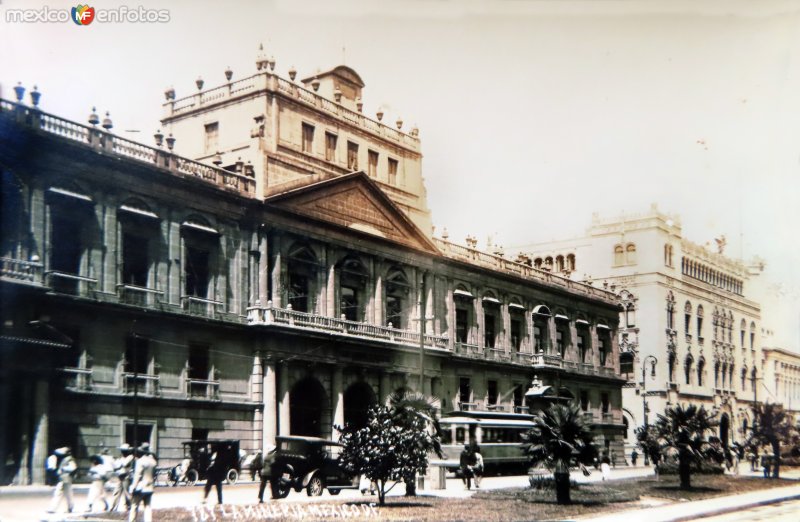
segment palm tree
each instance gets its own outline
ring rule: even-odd
[[[754,407],[754,420],[750,437],[747,445],[760,445],[767,444],[772,448],[773,456],[772,478],[779,478],[780,458],[780,447],[782,443],[790,443],[797,434],[797,430],[793,425],[792,416],[784,410],[781,404],[770,403],[764,404],[756,403]]]
[[[554,403],[547,410],[539,412],[533,419],[533,427],[522,435],[523,443],[523,451],[527,454],[532,465],[542,465],[552,472],[556,488],[556,495],[558,504],[570,504],[570,466],[577,462],[586,475],[590,472],[585,465],[593,462],[597,454],[597,450],[593,443],[593,435],[590,427],[577,405],[563,405]]]
[[[392,392],[387,399],[387,405],[392,417],[396,424],[405,427],[419,426],[417,421],[421,420],[431,436],[420,440],[430,442],[429,447],[424,448],[428,453],[433,452],[442,459],[443,455],[441,441],[442,433],[438,418],[439,411],[436,399],[414,391],[407,390]],[[411,475],[404,477],[406,488],[406,496],[416,496],[415,476]]]
[[[691,489],[691,465],[711,457],[714,451],[706,439],[705,434],[718,424],[713,415],[702,406],[690,405],[686,407],[680,405],[667,409],[664,415],[659,414],[656,423],[656,432],[662,448],[669,448],[678,453],[680,484],[682,489]]]

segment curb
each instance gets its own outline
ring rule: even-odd
[[[726,514],[747,509],[781,503],[787,501],[800,500],[800,494],[795,494],[789,496],[764,500],[750,503],[749,504],[732,507],[723,507],[707,511],[691,516],[687,516],[671,519],[674,522],[683,522]]]

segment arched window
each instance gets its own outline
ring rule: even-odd
[[[675,382],[675,369],[676,357],[674,353],[670,351],[668,358],[668,372],[669,382]]]
[[[741,348],[745,350],[745,342],[747,326],[745,319],[742,319],[740,325],[740,340]]]
[[[727,363],[723,363],[721,369],[721,386],[722,388],[726,388],[726,380],[728,372],[728,367]]]
[[[688,355],[685,360],[685,382],[687,385],[691,384],[691,380],[693,365],[693,359],[691,355]]]
[[[534,353],[549,353],[550,348],[548,324],[552,314],[548,307],[544,305],[538,305],[534,308],[532,316],[533,320]]]
[[[563,272],[565,268],[564,260],[563,256],[560,255],[556,257],[555,264],[555,270],[558,274],[559,273]]]
[[[699,305],[697,309],[697,334],[698,340],[701,340],[703,336],[703,316],[704,314],[702,305]]]
[[[742,391],[746,391],[746,387],[747,369],[746,367],[743,367],[741,371],[741,389]]]
[[[616,245],[614,249],[614,266],[621,266],[625,264],[624,255],[624,250],[622,245]]]
[[[636,254],[636,247],[634,243],[629,243],[626,247],[626,263],[630,265],[637,263]]]
[[[346,320],[357,321],[362,321],[364,315],[366,299],[366,290],[367,272],[361,261],[354,257],[348,257],[338,264],[339,272],[339,314],[344,316]]]
[[[685,329],[685,334],[688,336],[690,333],[691,318],[692,312],[692,307],[691,303],[687,300],[684,307]]]
[[[674,296],[670,290],[667,296],[667,328],[673,331],[675,327],[674,323],[675,307],[675,300]]]
[[[535,257],[533,264],[534,268],[539,269],[543,268],[542,267],[542,262],[543,264],[542,258],[537,257],[536,259]]]
[[[474,312],[473,296],[467,288],[460,284],[453,292],[456,316],[456,343],[468,344],[474,320],[473,318]]]
[[[387,272],[385,288],[386,292],[385,308],[386,324],[399,329],[404,328],[407,322],[409,307],[408,298],[411,286],[409,283],[404,271],[398,267],[393,267]]]
[[[699,386],[703,386],[703,379],[704,373],[705,359],[701,357],[698,361],[697,368],[697,385]]]
[[[673,266],[673,248],[670,244],[665,244],[664,247],[664,261],[666,266],[671,267]]]
[[[750,350],[754,350],[755,339],[756,331],[756,326],[754,322],[751,322],[750,329]]]
[[[720,368],[720,364],[719,362],[715,362],[714,367],[714,384],[715,388],[719,388],[719,380]]]
[[[571,271],[575,271],[576,267],[576,258],[574,254],[568,254],[566,260],[567,258],[567,268]]]
[[[288,303],[294,311],[309,312],[313,309],[313,296],[318,265],[316,256],[310,247],[299,242],[290,248],[287,258],[287,280]]]
[[[546,270],[551,271],[553,270],[553,258],[549,256],[545,258],[544,263],[544,267],[542,267]]]

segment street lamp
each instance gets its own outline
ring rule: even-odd
[[[646,398],[646,369],[648,361],[651,361],[651,377],[655,378],[655,373],[657,362],[657,358],[653,355],[647,355],[642,362],[642,391],[643,409],[644,431],[646,436],[648,432],[648,414],[649,410]],[[644,464],[649,466],[649,458],[647,449],[644,450]]]

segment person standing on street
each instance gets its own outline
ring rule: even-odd
[[[55,450],[55,454],[60,460],[56,471],[58,480],[54,493],[49,512],[54,514],[61,504],[62,500],[66,499],[68,510],[69,513],[73,512],[74,504],[72,490],[72,485],[74,476],[77,471],[77,464],[72,455],[70,447],[63,447]]]
[[[129,444],[125,443],[119,447],[121,455],[114,463],[114,470],[119,480],[113,493],[110,511],[116,511],[120,503],[120,499],[124,496],[126,510],[130,509],[131,502],[131,498],[129,490],[130,486],[134,460],[133,449]]]
[[[473,460],[470,445],[466,444],[460,455],[460,469],[463,481],[467,490],[471,489],[471,482],[474,475]]]
[[[271,446],[267,448],[266,447],[264,452],[259,452],[259,457],[262,461],[258,464],[260,467],[259,471],[260,477],[260,483],[258,497],[259,503],[263,503],[263,497],[267,484],[271,479],[271,468],[276,456],[276,446]]]
[[[136,449],[136,458],[134,466],[133,477],[131,485],[131,507],[129,514],[128,521],[131,522],[137,521],[139,505],[144,503],[144,522],[152,522],[152,508],[151,504],[155,483],[155,470],[157,463],[153,455],[149,449],[149,445],[143,445]]]
[[[638,452],[634,449],[631,454],[632,467],[633,466],[635,467],[637,464],[638,456]]]
[[[216,486],[218,504],[222,504],[222,482],[225,478],[226,470],[224,465],[219,456],[218,452],[213,450],[212,446],[209,444],[207,447],[207,452],[210,457],[206,475],[206,483],[204,487],[204,493],[203,502],[207,502],[207,498],[212,486]]]
[[[474,476],[474,481],[476,489],[479,489],[484,470],[484,461],[479,448],[476,444],[473,449],[472,455],[472,459],[474,464],[473,470]]]
[[[101,455],[93,455],[90,459],[92,465],[89,471],[89,475],[91,483],[88,495],[86,513],[94,511],[98,503],[102,501],[103,507],[103,511],[107,511],[109,507],[105,494],[105,482],[113,470],[105,465]]]
[[[59,458],[55,452],[47,458],[45,463],[46,473],[46,485],[50,486],[54,486],[58,483],[57,472]]]

